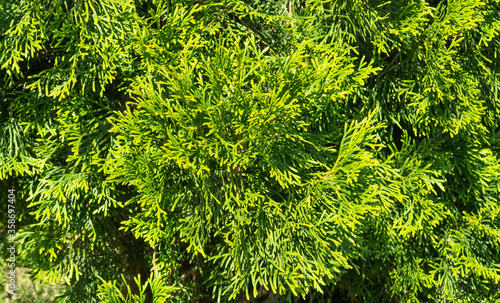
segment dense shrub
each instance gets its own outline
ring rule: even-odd
[[[31,269],[33,277],[66,283],[63,302],[281,302],[345,300],[352,302],[500,302],[500,78],[500,2],[496,0],[400,1],[257,1],[98,0],[0,1],[0,125],[0,190],[17,189],[16,211],[22,227],[17,233],[20,264]],[[4,212],[0,225],[5,230],[7,218]]]

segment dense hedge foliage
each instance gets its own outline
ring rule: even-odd
[[[324,1],[320,0],[219,0],[193,1],[171,0],[0,0],[0,189],[5,198],[8,187],[17,189],[17,213],[23,228],[18,233],[20,265],[31,268],[33,277],[66,283],[62,302],[327,302],[345,300],[352,302],[500,302],[500,2],[496,0],[401,1],[357,0]],[[5,229],[7,218],[2,212],[0,227]]]

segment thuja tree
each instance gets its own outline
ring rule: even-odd
[[[352,302],[492,302],[500,300],[500,132],[499,67],[500,1],[275,1],[87,1],[2,1],[0,12],[1,121],[0,190],[16,188],[17,200],[19,265],[30,268],[33,278],[64,282],[65,290],[61,302],[280,302],[348,300]],[[0,224],[6,230],[6,211]]]

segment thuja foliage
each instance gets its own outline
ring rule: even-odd
[[[29,267],[33,278],[65,283],[61,302],[325,302],[340,300],[359,302],[500,302],[500,32],[500,4],[498,0],[291,1],[211,0],[204,1],[158,0],[1,1],[0,17],[0,190],[16,188],[17,200],[19,266]],[[0,227],[6,229],[7,216],[3,211]]]

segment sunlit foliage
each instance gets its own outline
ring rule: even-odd
[[[342,298],[355,302],[494,302],[500,299],[500,48],[500,2],[496,0],[400,1],[305,1],[213,0],[203,1],[151,0],[33,0],[1,1],[0,9],[0,190],[15,187],[18,193],[17,211],[22,227],[18,234],[20,264],[31,269],[33,277],[66,283],[62,302],[264,302],[295,302],[306,299],[321,302]],[[0,227],[6,227],[5,212]]]

